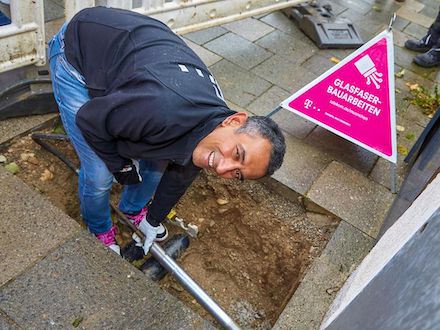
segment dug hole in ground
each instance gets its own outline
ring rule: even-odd
[[[305,211],[301,203],[287,199],[258,181],[237,182],[218,178],[208,172],[202,172],[176,206],[177,215],[187,223],[196,224],[199,230],[198,238],[191,238],[189,247],[176,261],[241,327],[256,329],[270,329],[295,291],[314,259],[319,256],[339,223],[339,219],[329,216]],[[19,169],[16,175],[77,221],[82,224],[77,196],[77,178],[74,172],[55,156],[37,144],[28,136],[18,137],[1,146],[0,153],[6,157],[6,164],[15,162]],[[214,320],[180,285],[172,276],[167,275],[158,283],[161,287],[177,297],[202,316]],[[78,167],[79,163],[70,142],[62,141],[45,141],[54,146]],[[122,246],[132,239],[128,228],[119,225],[118,241]],[[114,185],[111,199],[116,206],[122,186]],[[184,231],[178,227],[168,223],[170,237]],[[134,266],[140,267],[146,258],[133,262]],[[48,129],[44,133],[52,133],[53,129]]]

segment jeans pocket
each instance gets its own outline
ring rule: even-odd
[[[69,75],[73,78],[77,80],[82,84],[85,85],[84,77],[68,62],[66,58],[64,53],[61,53],[59,57],[59,62],[60,64]]]

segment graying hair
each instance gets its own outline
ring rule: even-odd
[[[275,171],[281,167],[286,149],[285,144],[285,140],[283,135],[278,125],[271,118],[263,116],[252,116],[247,119],[244,125],[237,129],[237,133],[245,133],[251,135],[257,135],[262,137],[268,140],[272,147],[269,163],[266,175],[272,175]]]

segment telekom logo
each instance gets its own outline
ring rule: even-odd
[[[383,79],[381,78],[383,74],[377,71],[376,67],[370,56],[367,54],[360,59],[354,63],[359,72],[366,78],[366,84],[370,86],[372,82],[375,85],[376,89],[380,89],[380,83],[382,83]]]

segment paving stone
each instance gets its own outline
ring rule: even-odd
[[[222,25],[226,29],[252,42],[257,40],[271,32],[274,31],[274,28],[256,19],[252,18],[247,18],[240,20],[236,21]]]
[[[439,5],[438,0],[420,0],[418,1],[426,5],[427,6],[432,7],[438,14]]]
[[[324,256],[328,258],[327,260],[344,271],[350,273],[355,270],[355,269],[375,244],[375,240],[345,221],[341,221],[331,238],[322,254]]]
[[[299,63],[310,57],[317,51],[317,47],[310,43],[307,43],[297,39],[288,34],[277,30],[267,35],[256,42],[260,46],[276,54],[289,58],[293,59]]]
[[[305,61],[302,65],[302,67],[308,70],[313,73],[317,76],[319,76],[327,71],[335,65],[335,63],[330,60],[330,58],[335,56],[332,56],[329,58],[325,56],[319,52],[319,53],[312,56]]]
[[[411,23],[407,20],[396,16],[396,18],[392,26],[393,32],[400,31],[402,31]]]
[[[251,70],[252,72],[285,90],[294,92],[297,91],[307,84],[315,79],[316,75],[306,69],[299,66],[297,62],[291,59],[286,58],[279,55],[275,55]]]
[[[313,147],[306,144],[294,137],[287,134],[285,136],[287,153],[286,154],[290,156],[285,157],[282,167],[274,173],[273,178],[277,180],[296,192],[305,195],[312,185],[314,181],[318,178],[325,168],[331,161],[331,158],[326,154]]]
[[[253,101],[247,108],[256,115],[265,116],[272,112],[276,107],[278,107],[281,102],[290,96],[291,94],[277,86],[273,86],[266,91],[260,96]]]
[[[0,310],[0,329],[5,330],[22,330],[22,328],[21,328],[6,315]]]
[[[423,114],[422,109],[418,106],[411,104],[410,104],[407,109],[407,110],[401,113],[400,115],[404,117],[407,120],[411,122],[415,123],[423,128],[426,127],[430,120],[431,120],[427,115]]]
[[[408,0],[403,4],[406,8],[406,9],[417,12],[420,12],[426,7],[425,4],[421,3],[417,1],[412,0]]]
[[[368,177],[375,182],[391,190],[391,163],[383,158],[379,158]],[[407,174],[408,168],[406,164],[403,160],[405,157],[399,154],[397,156],[397,162],[396,167],[397,171],[396,184],[397,191],[399,191],[404,179],[406,174]]]
[[[402,6],[401,8],[397,10],[396,15],[397,15],[412,22],[420,25],[426,28],[430,28],[428,27],[433,23],[433,19],[427,16],[421,14]]]
[[[420,71],[420,67],[417,67],[417,65],[412,63],[413,61],[414,53],[406,49],[399,47],[395,47],[394,50],[395,59],[395,63],[400,66],[409,68],[413,71]]]
[[[293,136],[302,139],[310,133],[316,125],[313,123],[287,110],[283,109],[271,116],[271,117],[284,131]],[[248,106],[248,109],[255,114],[265,116],[274,110],[282,101],[290,96],[290,94],[284,90],[276,86],[273,86],[254,101]]]
[[[428,29],[427,28],[414,23],[410,23],[404,30],[405,33],[412,37],[412,39],[420,39],[424,37],[427,33]]]
[[[220,86],[225,97],[229,100],[241,107],[245,107],[269,88],[270,88],[271,84],[265,80],[250,72],[226,60],[222,60],[210,67],[211,72],[213,73]]]
[[[22,135],[37,127],[42,126],[47,126],[48,123],[53,123],[58,116],[58,115],[53,113],[51,114],[39,115],[13,118],[5,120],[0,120],[0,145],[8,141],[17,136]]]
[[[306,137],[305,142],[326,153],[335,160],[343,162],[360,171],[365,174],[368,174],[376,162],[377,156],[371,152],[321,127],[317,126],[312,133]]]
[[[273,54],[245,39],[232,33],[228,33],[220,37],[205,44],[204,47],[232,62],[246,69],[251,69],[271,56]]]
[[[222,59],[221,57],[216,54],[197,44],[189,40],[185,40],[185,37],[184,40],[188,45],[202,60],[208,67],[216,63]]]
[[[350,11],[353,11],[359,14],[363,15],[367,13],[372,9],[372,5],[364,2],[362,1],[340,0],[333,0],[331,4],[336,3],[343,7],[346,7],[350,9]]]
[[[297,289],[291,300],[288,303],[272,329],[275,330],[288,330],[292,329],[299,330],[303,330],[318,329],[321,322],[336,294],[347,278],[348,273],[341,271],[339,267],[328,261],[328,259],[322,256],[315,260],[311,268]]]
[[[410,150],[422,132],[424,126],[421,126],[417,121],[415,117],[405,116],[406,117],[397,116],[397,124],[405,129],[403,132],[397,132],[397,143],[398,149],[403,147],[408,151]],[[391,163],[384,159],[380,158],[374,167],[369,176],[374,181],[390,189],[391,185],[390,170]],[[406,154],[397,153],[397,190],[399,189],[408,170],[408,166],[404,161]],[[414,109],[413,105],[411,112],[422,112],[418,109]],[[425,117],[429,119],[426,115]]]
[[[359,172],[345,165],[339,163],[335,161],[331,163],[314,183],[307,195],[312,201],[334,213],[334,214],[375,239],[379,231],[386,214],[391,204],[394,197],[389,190],[371,181]]]
[[[189,33],[182,35],[187,39],[188,39],[197,44],[202,45],[207,42],[212,40],[228,32],[227,30],[222,27],[218,26],[214,26],[216,27],[213,27],[194,32]]]
[[[5,171],[3,167],[0,167],[0,225],[2,229],[0,233],[0,286],[14,278],[19,274],[44,257],[47,252],[59,245],[67,239],[81,230],[80,226],[63,212],[51,204],[47,200],[16,177]]]
[[[398,30],[393,30],[393,39],[394,45],[398,46],[402,48],[403,48],[405,43],[408,39],[413,39],[405,33]]]
[[[303,41],[309,38],[299,29],[295,23],[284,14],[280,11],[276,11],[260,19],[262,21],[276,28],[277,29],[293,36],[293,37]]]
[[[436,4],[436,7],[433,7],[425,5],[425,6],[419,13],[423,15],[431,18],[433,22],[435,19],[438,13],[438,4]]]
[[[72,321],[83,317],[80,326],[84,329],[179,329],[209,328],[208,324],[174,297],[160,289],[158,285],[150,280],[141,272],[102,245],[90,233],[82,232],[51,253],[43,260],[0,290],[0,307],[8,316],[25,329],[72,328]]]

